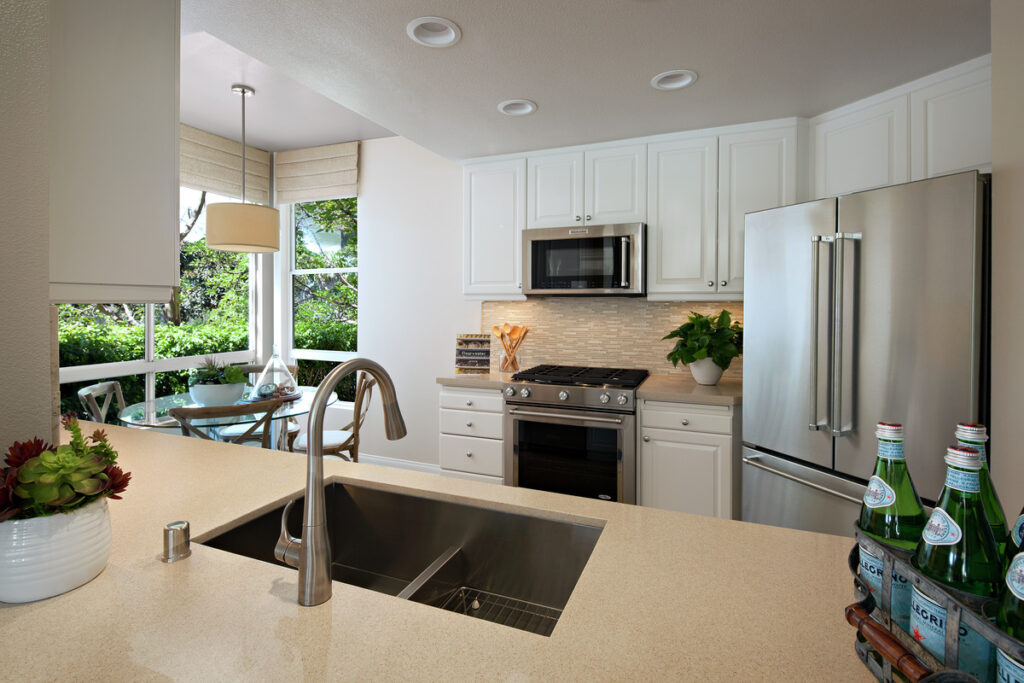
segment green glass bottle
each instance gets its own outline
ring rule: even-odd
[[[945,484],[923,532],[912,563],[927,577],[946,586],[981,597],[997,597],[1002,585],[1002,562],[984,512],[980,491],[979,471],[981,467],[980,453],[972,447],[948,447],[945,459],[947,470]],[[940,660],[944,659],[946,610],[915,587],[912,592],[911,635]],[[994,679],[994,647],[976,632],[961,623],[958,667],[986,682]]]
[[[988,463],[985,443],[988,439],[987,430],[985,426],[979,424],[962,422],[957,425],[955,436],[959,445],[971,447],[979,451],[982,467],[979,472],[982,500],[988,522],[991,528],[1001,556],[1005,554],[1008,529],[1006,517],[1000,501],[992,482]]]
[[[876,436],[878,440],[877,457],[874,470],[864,494],[858,524],[861,531],[879,542],[905,550],[915,550],[926,521],[924,509],[910,476],[904,456],[903,444],[904,432],[902,424],[879,422],[876,427]],[[890,617],[904,630],[909,631],[911,600],[911,585],[907,578],[893,571],[891,590],[891,602]],[[880,596],[883,568],[882,560],[860,545],[860,573],[871,590]]]
[[[1005,591],[997,616],[997,626],[1009,635],[1019,640],[1024,640],[1024,552],[1013,557],[1005,576]],[[996,651],[996,680],[1002,683],[1024,683],[1024,663],[1001,650]]]
[[[1017,553],[1021,552],[1021,547],[1024,542],[1024,509],[1023,507],[1019,515],[1010,527],[1007,537],[1005,550],[1003,555],[1004,559],[1004,567],[1008,568],[1012,560]]]

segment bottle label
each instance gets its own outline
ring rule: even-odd
[[[980,492],[980,479],[977,471],[967,471],[959,470],[952,467],[947,469],[945,485],[950,488],[969,493],[976,493]]]
[[[896,500],[896,495],[894,490],[883,480],[880,477],[872,475],[870,478],[863,497],[864,504],[869,508],[873,509],[890,506],[894,504]]]
[[[1019,549],[1024,538],[1024,514],[1023,514],[1017,518],[1011,529],[1011,536],[1014,543]]]
[[[890,460],[904,460],[904,449],[902,441],[892,441],[878,440],[877,453],[878,457]]]
[[[945,647],[946,610],[926,596],[916,588],[912,588],[911,634],[921,645],[940,660],[944,661]],[[961,623],[959,629],[959,653],[957,666],[983,680],[990,680],[995,648],[978,633]]]
[[[1000,683],[1024,683],[1024,665],[1016,661],[1000,650],[996,650],[996,680]]]
[[[935,508],[932,513],[922,533],[922,537],[925,542],[934,545],[954,545],[962,539],[962,531],[956,522],[941,508]]]
[[[982,464],[986,464],[986,449],[985,442],[975,442],[957,438],[957,445],[973,448],[978,451]]]
[[[909,632],[911,601],[911,583],[904,577],[894,570],[891,577],[890,600],[890,618],[904,630]],[[883,561],[869,552],[861,545],[859,550],[860,564],[860,573],[881,608],[881,594],[883,570]]]
[[[1024,553],[1018,553],[1012,560],[1006,573],[1005,578],[1006,586],[1018,600],[1024,600]]]

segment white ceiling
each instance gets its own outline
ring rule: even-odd
[[[337,103],[444,156],[455,159],[639,136],[788,116],[812,116],[989,52],[989,0],[432,0],[247,0],[182,0],[182,32],[206,31]],[[425,15],[444,16],[461,26],[462,42],[445,50],[419,46],[406,37],[405,26],[412,18]],[[680,67],[698,71],[697,84],[677,92],[655,91],[648,83],[655,74]],[[534,115],[513,119],[497,112],[497,103],[510,98],[532,98],[540,107]],[[287,106],[280,120],[293,128],[307,128],[301,107]],[[228,62],[224,83],[237,79],[234,62]],[[268,136],[270,150],[287,146]],[[188,87],[182,67],[183,108]]]
[[[288,77],[204,31],[181,36],[180,106],[181,122],[235,140],[241,138],[241,96],[231,91],[231,85],[239,82],[253,87],[257,92],[246,100],[246,143],[262,149],[276,151],[389,136],[393,133]]]

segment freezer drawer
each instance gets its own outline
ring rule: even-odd
[[[742,476],[742,520],[796,529],[853,537],[853,527],[858,517],[865,486],[808,467],[745,447],[743,451]]]

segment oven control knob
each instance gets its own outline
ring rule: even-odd
[[[529,389],[525,387],[521,389],[519,393],[522,398],[527,398],[529,397],[531,393]]]
[[[510,386],[505,389],[504,392],[507,397],[512,397],[514,396],[516,392],[514,388]]]
[[[625,394],[620,394],[617,398],[617,403],[620,405],[626,405],[628,402],[628,398]]]
[[[610,395],[607,393],[602,393],[599,397],[599,401],[603,404],[607,404],[610,400]]]
[[[558,397],[560,400],[564,401],[568,399],[570,394],[567,390],[563,390],[559,392]]]

